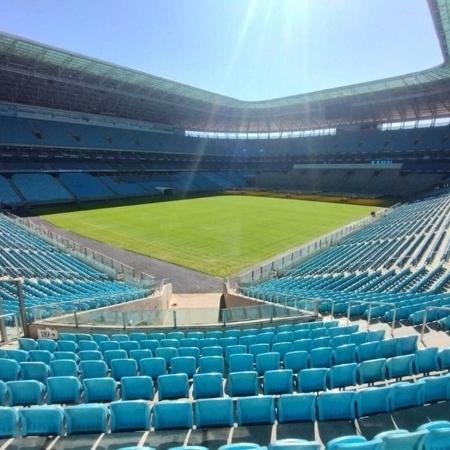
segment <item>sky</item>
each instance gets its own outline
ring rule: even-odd
[[[434,66],[443,61],[426,0],[0,0],[0,30],[132,68],[242,100],[263,100],[309,92],[409,73]]]

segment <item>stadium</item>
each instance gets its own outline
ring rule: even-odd
[[[450,3],[446,0],[427,0],[443,59],[439,66],[399,76],[268,100],[244,101],[0,31],[0,449],[86,449],[297,450],[450,450]]]

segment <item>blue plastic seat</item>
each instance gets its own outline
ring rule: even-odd
[[[350,335],[350,343],[352,343],[358,346],[362,344],[367,342],[368,334],[367,332],[363,331],[359,332],[357,332]]]
[[[111,334],[110,339],[111,341],[120,342],[129,341],[130,337],[126,334],[121,333]]]
[[[210,330],[206,332],[205,337],[207,339],[217,339],[217,340],[223,337],[223,332],[218,330]]]
[[[306,330],[294,330],[294,341],[302,340],[305,339],[309,339],[311,338],[309,329],[304,329]]]
[[[312,393],[307,393],[303,394],[282,394],[278,400],[278,419],[279,423],[310,421],[315,421],[315,415],[316,395]]]
[[[78,355],[76,353],[67,351],[57,351],[53,353],[54,357],[54,361],[57,360],[71,360],[75,362],[76,363],[78,363],[79,359]]]
[[[173,348],[178,349],[180,345],[180,342],[176,339],[169,339],[165,338],[167,339],[161,339],[159,342],[159,347],[162,348]]]
[[[89,404],[85,405],[79,405],[69,406],[64,409],[64,415],[66,423],[67,435],[87,434],[94,433],[98,434],[107,432],[107,427],[109,415],[109,410],[105,405],[97,404]]]
[[[60,340],[58,341],[57,342],[57,347],[59,351],[70,352],[76,353],[78,350],[78,345],[77,343],[73,341],[68,341]]]
[[[110,426],[111,432],[137,431],[142,430],[150,430],[150,407],[147,401],[141,400],[135,400],[125,401],[121,401],[115,401],[110,404],[111,419]]]
[[[17,433],[18,418],[18,414],[15,408],[7,407],[0,407],[0,439],[7,439],[15,437]]]
[[[385,330],[372,330],[367,332],[367,342],[377,342],[383,340],[385,336]]]
[[[116,399],[116,382],[111,378],[107,377],[105,378],[88,378],[83,381],[84,391],[84,401],[87,403],[102,403],[111,402]]]
[[[108,368],[105,362],[103,360],[99,361],[81,361],[79,365],[81,379],[96,378],[103,378],[107,376]]]
[[[153,355],[156,355],[156,350],[159,346],[159,341],[154,339],[153,340],[149,339],[145,340],[140,341],[140,345],[141,349],[146,349],[151,351]]]
[[[309,353],[305,351],[291,351],[286,353],[284,357],[284,369],[291,369],[295,373],[296,373],[304,369],[308,368],[309,362]]]
[[[78,343],[82,341],[92,341],[93,339],[92,335],[88,333],[75,333],[76,339]]]
[[[330,368],[328,375],[328,387],[332,389],[337,388],[344,388],[350,386],[356,385],[357,363],[348,363],[334,366]]]
[[[62,340],[76,342],[77,340],[77,339],[76,335],[72,333],[63,332],[58,334],[58,340]]]
[[[311,368],[324,368],[331,367],[332,363],[333,349],[330,347],[320,347],[311,350],[309,360]]]
[[[333,439],[326,444],[326,450],[383,450],[383,443],[380,439],[375,439],[368,441],[362,436],[345,436]]]
[[[140,345],[139,342],[129,340],[131,341],[123,341],[119,342],[120,349],[125,350],[129,356],[131,351],[139,350],[140,349]]]
[[[386,363],[386,373],[388,378],[393,378],[400,379],[404,376],[409,376],[413,374],[414,354],[409,354],[405,355],[389,358]]]
[[[241,443],[227,444],[219,447],[218,450],[266,450],[266,447],[262,447],[257,444],[253,443],[243,442],[239,442]]]
[[[223,355],[223,348],[220,346],[209,346],[207,347],[203,347],[201,352],[201,356],[217,356],[222,357]]]
[[[24,362],[20,364],[21,372],[21,379],[26,380],[35,380],[39,381],[43,383],[47,380],[50,371],[48,366],[41,362]]]
[[[120,350],[108,350],[103,353],[104,359],[110,369],[111,369],[111,363],[113,360],[124,359],[128,359],[128,356],[125,350],[118,349]]]
[[[438,347],[427,347],[429,348],[420,349],[415,352],[414,357],[414,373],[418,374],[421,373],[428,374],[432,371],[439,371],[438,352],[439,351]]]
[[[257,335],[256,336],[256,344],[260,344],[263,343],[268,344],[271,346],[275,341],[276,336],[274,332],[264,332]]]
[[[275,342],[272,346],[272,352],[276,352],[280,354],[280,358],[283,359],[287,352],[291,351],[292,346],[292,342]]]
[[[443,370],[450,369],[450,347],[445,347],[447,348],[443,348],[438,351],[438,361],[440,369]]]
[[[94,341],[82,341],[78,343],[79,352],[80,351],[98,351],[99,349],[99,345]]]
[[[178,350],[178,355],[181,357],[187,356],[194,357],[197,365],[197,363],[200,357],[200,349],[197,347],[180,347]]]
[[[407,430],[398,429],[396,430],[391,430],[382,432],[376,435],[374,439],[380,439],[383,443],[383,450],[417,450],[422,449],[428,432],[425,430],[412,432],[408,432]]]
[[[247,348],[248,349],[250,345],[252,345],[256,344],[256,335],[242,335],[239,339],[239,344],[241,345],[245,345]]]
[[[390,397],[390,401],[391,409],[395,411],[396,410],[404,408],[420,406],[424,404],[424,391],[425,383],[422,381],[417,381],[413,383],[401,382],[393,384],[391,388],[392,392]]]
[[[199,349],[200,347],[200,345],[199,338],[184,338],[179,341],[180,345],[179,350],[186,347],[193,347]]]
[[[320,450],[321,447],[320,444],[314,441],[309,441],[302,439],[284,439],[282,440],[278,440],[273,443],[269,444],[268,450]]]
[[[219,344],[225,352],[225,349],[230,346],[236,345],[238,344],[238,340],[236,337],[232,337],[228,336],[230,337],[223,337],[219,339]]]
[[[327,386],[327,380],[329,369],[327,368],[313,368],[311,369],[305,369],[299,372],[297,376],[297,383],[299,392],[315,392],[319,391],[326,390]]]
[[[171,359],[171,373],[174,374],[183,373],[187,375],[190,380],[193,377],[196,371],[197,366],[195,358],[190,356],[181,356]]]
[[[47,387],[48,393],[47,402],[50,404],[75,404],[80,402],[82,386],[78,378],[69,376],[60,376],[56,377],[49,377],[47,380]]]
[[[269,352],[267,353],[261,353],[256,356],[256,361],[255,366],[259,376],[264,375],[265,372],[271,370],[276,370],[280,368],[280,354],[277,352]]]
[[[351,345],[350,339],[351,335],[349,334],[345,334],[347,335],[341,335],[334,337],[331,341],[331,346],[335,348],[340,347],[346,345]]]
[[[21,433],[23,437],[32,436],[57,436],[63,433],[64,416],[63,409],[59,406],[51,405],[53,406],[44,406],[25,408],[19,410],[19,413],[21,425]]]
[[[282,331],[277,333],[275,338],[275,342],[281,343],[282,342],[293,342],[294,338],[294,334],[293,331]]]
[[[254,357],[250,354],[245,353],[241,354],[233,354],[229,356],[228,363],[228,368],[229,372],[236,372],[249,371],[253,370],[254,362]]]
[[[229,374],[228,378],[227,391],[230,397],[234,397],[253,396],[258,395],[259,388],[258,383],[258,377],[256,371],[243,371],[241,372],[233,372]]]
[[[371,360],[361,362],[358,366],[357,373],[359,384],[367,383],[372,384],[377,381],[384,381],[386,378],[386,359],[382,358]]]
[[[244,345],[239,344],[235,345],[231,345],[225,348],[225,357],[227,361],[228,362],[231,355],[238,354],[246,354],[247,352],[247,347]]]
[[[98,361],[103,360],[103,355],[100,351],[94,350],[83,350],[78,353],[78,354],[80,361]],[[90,341],[86,341],[84,342],[88,342]]]
[[[258,354],[271,352],[270,351],[270,345],[266,343],[263,343],[259,344],[255,344],[249,345],[248,350],[249,353],[253,355],[255,359]]]
[[[392,386],[385,386],[383,387],[377,387],[367,388],[357,391],[355,396],[357,417],[361,417],[381,413],[386,413],[390,411],[390,398],[392,390]]]
[[[188,331],[186,334],[186,338],[189,338],[200,339],[204,338],[204,332],[202,331]]]
[[[160,358],[164,358],[166,362],[166,366],[169,367],[172,359],[178,356],[178,352],[177,348],[171,347],[158,347],[155,352],[156,357]]]
[[[174,339],[179,340],[184,338],[185,336],[184,332],[180,331],[173,331],[167,333],[166,336],[167,339]]]
[[[379,353],[381,358],[390,358],[399,355],[398,343],[398,339],[396,338],[393,338],[385,340],[379,342]]]
[[[116,350],[120,350],[120,347],[119,342],[115,341],[103,341],[99,344],[101,352],[105,353],[107,351]]]
[[[210,373],[206,374],[198,374],[194,375],[193,380],[193,399],[211,398],[218,397],[223,397],[223,379],[221,374],[215,373]]]
[[[357,347],[356,351],[358,362],[361,362],[380,358],[379,345],[379,341],[372,341],[374,342],[369,342],[361,344]]]
[[[234,423],[234,413],[233,400],[230,398],[215,398],[213,399],[203,399],[196,401],[195,407],[196,409],[196,424],[197,428],[214,427],[232,427]]]
[[[155,431],[169,429],[190,429],[193,425],[193,420],[192,403],[189,401],[179,401],[175,402],[169,401],[163,401],[155,404],[153,408],[153,424]]]
[[[78,376],[78,367],[74,360],[69,360],[61,359],[57,360],[51,361],[50,366],[50,375],[53,376],[74,376],[74,377]]]
[[[138,370],[137,362],[133,359],[113,359],[111,362],[111,375],[116,381],[120,381],[122,377],[137,376]]]
[[[199,359],[199,373],[219,373],[224,374],[225,367],[224,362],[224,358],[220,356],[204,356]]]
[[[155,340],[159,341],[166,338],[166,337],[165,333],[161,332],[150,332],[152,333],[148,333],[148,339],[151,340]]]
[[[289,394],[293,392],[293,374],[292,370],[288,369],[279,369],[277,370],[269,370],[264,373],[263,381],[264,395],[274,395]]]
[[[152,378],[148,376],[126,376],[121,379],[121,396],[122,400],[153,400],[154,394],[154,384]]]
[[[238,339],[240,338],[241,334],[241,330],[239,329],[228,329],[224,331],[224,337],[234,337]]]
[[[218,338],[212,337],[206,337],[204,338],[199,340],[200,349],[202,350],[203,348],[208,347],[215,346],[219,346],[219,342]]]
[[[19,376],[20,372],[20,365],[17,361],[10,359],[0,358],[0,380],[5,381],[5,382],[10,381],[17,380]]]
[[[188,378],[186,374],[171,374],[167,375],[162,375],[158,377],[158,399],[160,400],[185,398],[189,398],[189,389]]]
[[[427,377],[422,379],[425,384],[424,391],[424,403],[433,402],[444,400],[450,400],[450,374],[447,374],[443,376],[439,376]]]
[[[38,349],[41,350],[45,350],[50,352],[53,353],[57,350],[58,346],[57,342],[56,341],[52,339],[40,338],[41,339],[37,339]]]
[[[314,340],[323,337],[329,337],[328,334],[327,329],[323,327],[319,328],[311,329],[310,334],[310,338]]]
[[[39,362],[41,362],[47,365],[51,364],[50,363],[54,358],[53,354],[46,350],[33,350],[29,351],[29,357],[30,361]]]
[[[396,337],[397,343],[397,351],[399,355],[409,355],[414,353],[417,349],[417,347],[418,335],[412,335],[408,336]]]
[[[5,402],[6,394],[7,390],[5,382],[1,381],[0,382],[0,406],[3,406]]]
[[[417,428],[417,431],[421,431],[426,430],[428,433],[425,439],[424,450],[448,450],[449,446],[450,438],[450,422],[446,420],[440,420],[438,421],[433,421],[422,425]]]
[[[151,351],[152,350],[144,349],[138,349],[134,350],[129,351],[129,358],[133,359],[137,362],[138,366],[139,368],[140,366],[140,361],[145,358],[151,358],[153,355]]]
[[[129,334],[129,338],[131,342],[132,341],[140,342],[143,340],[147,340],[147,336],[146,333],[140,332],[133,332]]]
[[[150,376],[155,382],[160,375],[166,374],[166,359],[159,357],[155,357],[151,358],[145,358],[141,360],[140,365],[140,374]]]
[[[317,396],[318,420],[352,420],[356,417],[355,406],[355,392],[349,391],[343,391],[341,392],[322,392]]]
[[[34,350],[38,349],[38,344],[36,340],[31,338],[19,338],[18,343],[19,341],[19,349],[26,351]]]
[[[109,341],[110,339],[108,335],[104,334],[93,333],[92,336],[94,341],[99,345],[101,344],[101,342]]]
[[[352,363],[356,362],[356,344],[345,344],[347,345],[342,345],[335,348],[333,352],[333,361],[335,365]]]
[[[28,351],[17,349],[7,349],[6,351],[8,359],[14,360],[15,361],[19,363],[28,361],[30,360],[29,353]]]
[[[314,339],[312,339],[311,348],[313,350],[319,348],[333,347],[332,346],[332,339],[328,336],[324,336]]]
[[[21,381],[8,381],[6,384],[8,395],[8,406],[21,406],[38,405],[42,404],[45,391],[45,387],[43,383],[35,380],[25,380]]]
[[[260,424],[273,424],[275,421],[275,412],[274,397],[270,396],[255,396],[253,397],[248,397],[238,398],[237,403],[237,420],[238,426],[242,426]]]

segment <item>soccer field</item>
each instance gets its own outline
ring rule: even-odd
[[[260,197],[227,195],[220,196],[101,208],[55,213],[43,214],[44,218],[56,225],[87,237],[213,275],[227,276],[330,231],[367,215],[376,208],[367,206]]]

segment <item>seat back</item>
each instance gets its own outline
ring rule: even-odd
[[[273,424],[275,420],[274,398],[271,396],[256,396],[254,397],[248,397],[238,398],[237,403],[237,422],[239,426],[258,424]]]
[[[186,398],[190,397],[189,396],[189,389],[188,378],[186,374],[181,374],[176,374],[162,375],[158,377],[158,396],[159,400]]]
[[[141,400],[135,400],[125,401],[121,401],[115,401],[110,404],[111,418],[110,428],[112,432],[136,431],[143,430],[150,430],[150,407],[147,401]]]
[[[116,400],[116,383],[113,378],[106,377],[104,378],[88,378],[83,381],[84,391],[84,399],[86,403],[105,402],[110,402]]]
[[[192,405],[190,401],[165,402],[163,401],[155,404],[153,408],[153,425],[156,431],[166,429],[190,429],[193,425],[193,418]]]
[[[47,400],[49,404],[71,404],[80,403],[82,386],[78,378],[71,376],[58,376],[56,377],[49,377],[47,380],[48,398]]]
[[[67,435],[97,433],[106,433],[109,414],[109,410],[106,406],[98,404],[92,404],[88,405],[81,405],[69,406],[64,409],[64,414],[66,422]]]
[[[355,409],[355,393],[351,391],[344,391],[340,392],[321,392],[317,397],[318,419],[321,420],[353,420],[356,414]]]
[[[195,405],[196,409],[196,425],[198,428],[203,427],[214,427],[218,426],[225,427],[232,427],[234,423],[234,413],[233,400],[230,398],[217,398],[213,399],[202,399],[197,401]]]
[[[57,436],[63,434],[63,424],[64,416],[63,409],[59,406],[53,405],[51,406],[44,406],[25,408],[20,409],[19,413],[21,425],[21,433],[23,437],[32,436]]]
[[[252,396],[256,396],[258,393],[258,377],[256,371],[244,371],[242,372],[233,372],[229,374],[228,379],[228,383],[227,387],[228,393],[231,397]]]

